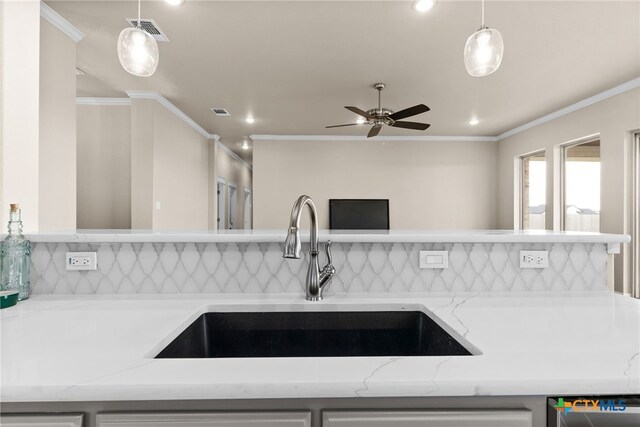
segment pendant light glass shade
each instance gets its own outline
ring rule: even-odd
[[[158,65],[159,59],[159,54],[157,42],[151,35],[144,30],[136,27],[137,28],[126,28],[120,32],[117,44],[118,57],[123,68],[128,72],[136,76],[147,77],[153,75]]]
[[[470,36],[466,43],[464,51],[464,60],[467,71],[471,76],[479,77],[491,74],[499,68],[502,60],[504,49],[503,39],[499,31],[495,29],[483,26]]]

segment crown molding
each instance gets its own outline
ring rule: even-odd
[[[69,37],[76,43],[83,39],[85,35],[72,24],[50,7],[42,1],[40,1],[40,16],[49,22],[54,26],[64,33]]]
[[[125,92],[131,99],[150,99],[155,100],[190,126],[208,140],[215,140],[219,136],[209,133],[186,114],[158,92],[148,91],[136,91],[130,90]]]
[[[240,157],[228,147],[222,143],[220,141],[216,134],[216,137],[215,142],[217,147],[236,160],[248,168],[248,169],[253,170],[252,166]]]
[[[79,105],[107,106],[131,106],[131,98],[121,98],[87,97],[76,97],[76,104]]]
[[[457,141],[474,142],[496,142],[497,138],[493,136],[410,136],[379,136],[371,138],[365,136],[323,135],[251,135],[251,140],[276,141],[380,141],[384,142],[405,141],[453,142]]]
[[[629,81],[604,91],[595,95],[546,115],[517,127],[501,134],[497,136],[497,140],[500,141],[534,127],[556,119],[594,104],[630,90],[640,87],[640,77]]]
[[[220,142],[220,137],[216,134],[211,134],[199,125],[185,113],[163,96],[157,92],[149,91],[136,91],[130,90],[126,92],[129,97],[129,102],[133,99],[151,99],[156,101],[190,126],[208,140],[215,142],[216,146],[220,148],[230,156],[251,170],[252,170],[252,166],[241,158],[229,148]]]
[[[573,104],[495,136],[379,136],[370,139],[365,136],[323,135],[251,135],[252,139],[257,141],[261,140],[266,141],[417,141],[434,142],[438,141],[443,142],[447,141],[492,142],[500,141],[534,127],[556,119],[612,97],[636,88],[640,88],[640,77],[639,77],[604,91],[595,95]]]
[[[529,122],[496,136],[438,136],[432,135],[424,136],[378,136],[370,139],[365,136],[341,135],[251,135],[250,138],[254,141],[380,141],[384,142],[405,141],[448,142],[495,142],[500,141],[534,127],[553,120],[630,90],[640,87],[640,77],[609,89],[600,93]],[[158,92],[146,91],[125,91],[130,99],[121,98],[98,98],[80,97],[76,99],[78,105],[130,105],[131,99],[152,99],[158,102],[185,122],[207,139],[215,142],[217,146],[230,156],[252,170],[252,166],[240,157],[228,147],[220,142],[220,136],[208,132]]]

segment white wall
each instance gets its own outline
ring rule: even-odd
[[[76,229],[76,223],[76,45],[75,41],[44,19],[40,19],[40,84],[39,125],[39,231]]]
[[[39,156],[39,60],[40,26],[40,2],[33,0],[0,2],[0,96],[1,100],[0,133],[1,154],[0,175],[0,225],[3,229],[8,220],[9,203],[20,202],[23,212],[22,216],[26,231],[37,231],[39,212],[38,194]]]
[[[131,229],[131,110],[130,106],[102,105],[77,105],[77,229]]]
[[[332,198],[390,198],[390,228],[395,229],[482,229],[495,228],[497,215],[497,151],[495,142],[435,142],[413,141],[389,142],[369,141],[254,141],[254,228],[285,228],[294,202],[299,195],[306,194],[312,197],[317,205],[321,228],[328,228],[328,200]]]
[[[498,226],[504,229],[512,229],[514,225],[514,160],[517,156],[534,151],[544,149],[547,157],[547,227],[552,228],[554,203],[553,182],[554,146],[591,135],[599,133],[601,145],[601,232],[610,233],[629,233],[629,224],[627,216],[628,206],[626,199],[630,181],[629,149],[631,132],[640,129],[640,89],[634,89],[615,96],[585,108],[517,134],[500,142],[498,146],[499,165],[498,198],[499,207]],[[616,256],[616,290],[622,290],[623,279],[622,256]]]

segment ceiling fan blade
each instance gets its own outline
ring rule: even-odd
[[[396,121],[390,126],[401,128],[416,130],[425,130],[429,128],[430,124],[414,122],[404,121]]]
[[[376,118],[367,112],[356,107],[350,106],[345,106],[345,108],[359,115],[368,119],[373,120]]]
[[[389,116],[392,120],[398,120],[430,111],[429,107],[423,104],[419,104],[412,107],[407,108],[394,113]]]
[[[358,125],[358,123],[354,123],[350,124],[346,124],[336,125],[327,126],[324,128],[334,128],[338,127],[353,126]]]
[[[372,127],[367,136],[367,138],[369,138],[377,136],[379,134],[382,127],[382,125],[378,124],[377,124]]]

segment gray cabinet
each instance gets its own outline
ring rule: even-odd
[[[66,415],[52,414],[36,414],[31,415],[27,414],[21,415],[5,415],[0,416],[0,425],[3,427],[82,427],[83,423],[83,414],[70,414]]]
[[[257,412],[235,413],[138,413],[116,414],[97,414],[97,427],[155,427],[161,424],[164,427],[310,427],[311,413],[306,412]]]
[[[387,427],[391,426],[398,427],[532,427],[532,415],[529,410],[523,409],[521,410],[484,410],[398,411],[323,411],[323,427]]]

